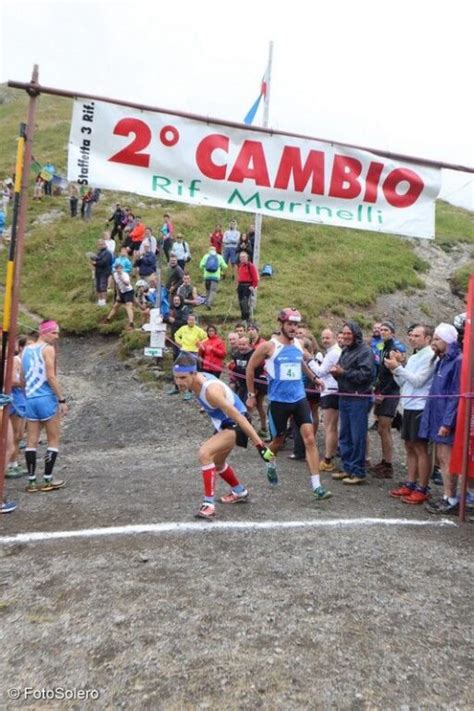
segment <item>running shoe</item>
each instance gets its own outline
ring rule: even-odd
[[[188,401],[192,399],[193,397],[191,392],[185,392],[182,398],[183,401]]]
[[[423,490],[416,489],[408,495],[401,497],[401,500],[405,503],[413,505],[420,505],[428,500],[430,495],[429,492],[421,491]]]
[[[19,449],[25,449],[26,447],[26,441],[24,440],[20,440],[19,447]]]
[[[36,481],[29,481],[28,485],[26,486],[25,491],[29,493],[35,493],[39,491],[39,488]]]
[[[209,519],[215,517],[215,506],[212,504],[204,502],[201,506],[199,510],[195,515],[196,518],[200,518]]]
[[[231,504],[242,503],[248,501],[249,493],[247,489],[242,490],[244,491],[238,493],[233,491],[228,494],[221,497],[220,502],[224,504]]]
[[[278,477],[276,468],[276,464],[273,462],[269,462],[266,466],[266,473],[268,480],[270,484],[274,485],[278,484]]]
[[[427,512],[433,514],[442,514],[457,515],[459,512],[459,502],[457,501],[453,504],[450,503],[448,499],[443,498],[437,501],[429,502],[425,507]]]
[[[269,438],[269,434],[268,430],[264,429],[260,429],[259,431],[258,429],[258,435],[263,439],[267,439]]]
[[[320,486],[313,490],[314,499],[319,500],[323,500],[328,499],[332,497],[332,493],[324,488],[323,486]]]
[[[359,477],[351,475],[344,477],[343,480],[343,484],[350,485],[358,485],[365,484],[366,482],[366,478],[364,477]]]
[[[320,471],[329,472],[334,472],[336,471],[335,466],[332,460],[328,463],[324,459],[320,461],[320,463],[319,467]]]
[[[173,387],[167,391],[167,395],[175,395],[179,393],[179,390],[177,388]]]
[[[16,508],[17,506],[14,502],[5,500],[1,503],[0,508],[0,514],[4,514],[13,512]]]
[[[27,470],[23,468],[18,465],[19,466],[12,467],[14,466],[9,466],[5,475],[7,479],[19,478],[23,476],[27,473]]]
[[[407,497],[411,495],[415,490],[415,485],[411,486],[407,483],[405,483],[390,491],[389,495],[396,498],[401,497]]]
[[[44,481],[39,487],[40,492],[48,492],[56,490],[65,487],[65,480],[52,480],[50,481]]]

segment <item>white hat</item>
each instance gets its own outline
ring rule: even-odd
[[[449,344],[453,343],[458,341],[458,332],[454,326],[450,324],[446,323],[441,323],[435,328],[434,335],[437,336],[442,340],[449,345]]]

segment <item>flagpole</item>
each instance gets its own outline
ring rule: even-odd
[[[266,84],[266,89],[264,99],[263,128],[268,128],[269,118],[269,104],[271,88],[271,77],[273,48],[273,41],[270,41],[269,46],[269,55],[267,69],[265,78]],[[253,256],[253,261],[256,268],[259,269],[260,255],[260,249],[262,225],[262,213],[256,213],[255,218],[255,234]],[[255,294],[254,302],[256,305],[256,292]]]

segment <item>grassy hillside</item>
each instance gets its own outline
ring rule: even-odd
[[[363,310],[381,293],[423,286],[423,273],[429,266],[416,256],[409,241],[392,236],[339,228],[330,228],[274,219],[264,219],[261,260],[274,265],[275,275],[272,280],[263,281],[259,290],[257,318],[266,331],[273,327],[276,311],[283,305],[292,305],[302,310],[312,327],[319,328],[326,318],[344,316],[348,307],[360,312],[359,321],[364,322]],[[208,208],[198,208],[131,195],[106,192],[95,209],[92,221],[87,223],[69,218],[67,197],[54,197],[35,204],[30,200],[28,208],[28,228],[22,284],[22,303],[40,316],[54,316],[70,332],[82,333],[98,328],[97,323],[103,312],[93,304],[91,273],[84,253],[94,249],[116,200],[132,208],[157,232],[164,211],[171,212],[176,231],[182,231],[191,247],[193,258],[190,267],[192,278],[202,292],[198,263],[208,244],[208,235],[217,221],[225,224],[234,216],[244,231],[250,222],[250,216]],[[71,101],[55,97],[42,96],[39,101],[34,157],[42,163],[51,160],[59,172],[65,175]],[[27,98],[22,92],[0,89],[0,178],[13,173],[19,123],[26,119]],[[457,241],[474,243],[473,217],[470,213],[441,202],[437,206],[437,242],[447,250]],[[239,314],[234,285],[228,279],[221,287],[211,319],[228,326],[236,320]],[[45,224],[37,220],[47,212],[52,220]],[[4,257],[0,265],[0,282],[4,284]]]

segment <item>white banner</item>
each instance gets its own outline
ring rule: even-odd
[[[398,234],[414,237],[434,238],[435,201],[441,186],[441,170],[383,157],[366,151],[285,135],[264,134],[250,128],[237,128],[174,115],[141,110],[103,102],[77,99],[74,104],[68,156],[68,179],[80,184],[199,205],[205,205],[312,223]]]

